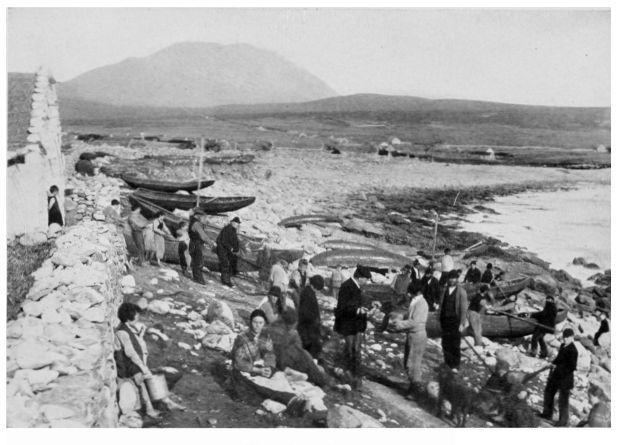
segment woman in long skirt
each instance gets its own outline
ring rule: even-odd
[[[165,237],[171,237],[171,233],[164,223],[164,218],[162,213],[157,213],[152,221],[147,226],[144,233],[145,247],[147,259],[152,262],[154,259],[159,267],[161,265],[161,261],[163,258],[165,250]]]

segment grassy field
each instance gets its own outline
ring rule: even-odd
[[[33,246],[23,246],[16,242],[7,246],[7,320],[15,319],[20,309],[21,304],[33,283],[34,280],[31,273],[38,269],[46,258],[48,257],[53,243],[44,243]]]

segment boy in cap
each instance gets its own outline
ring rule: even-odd
[[[480,282],[481,280],[481,274],[482,276],[480,269],[478,269],[476,265],[476,261],[474,260],[475,261],[471,261],[469,269],[468,269],[464,279],[465,284],[466,283],[471,283],[476,284]]]
[[[556,426],[564,427],[568,425],[570,392],[574,384],[574,372],[577,366],[578,352],[574,344],[574,333],[572,329],[568,328],[563,331],[563,344],[561,345],[557,356],[553,362],[553,367],[548,378],[544,393],[543,409],[542,417],[548,420],[552,419],[554,408],[554,401],[556,393],[559,392],[559,420]]]
[[[335,319],[334,330],[343,336],[345,341],[345,348],[344,355],[347,368],[354,376],[353,386],[359,386],[361,367],[361,350],[363,337],[367,324],[367,309],[362,306],[362,300],[361,285],[365,284],[371,277],[371,273],[367,267],[358,265],[352,277],[343,282],[339,292],[337,305],[335,309]]]
[[[216,250],[219,261],[222,283],[230,287],[234,286],[231,280],[231,275],[234,276],[237,274],[237,258],[236,256],[240,248],[237,232],[240,225],[240,220],[238,217],[234,217],[221,231],[216,240]]]

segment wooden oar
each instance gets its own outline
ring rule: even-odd
[[[494,372],[492,368],[491,370],[491,367],[487,365],[483,358],[480,355],[475,349],[473,345],[470,344],[466,337],[463,337],[463,339],[467,345],[473,351],[476,356],[482,363],[488,371],[492,373]]]
[[[547,365],[540,369],[536,371],[532,372],[528,374],[522,379],[521,383],[524,384],[531,380],[532,379],[537,375],[549,369],[553,368],[554,364],[549,364],[551,365]]]

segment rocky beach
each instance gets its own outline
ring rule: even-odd
[[[204,174],[216,183],[200,192],[207,196],[256,196],[256,203],[225,216],[212,216],[212,224],[223,225],[234,214],[242,220],[240,233],[261,239],[266,248],[303,249],[305,259],[325,251],[325,241],[342,240],[370,244],[427,264],[433,247],[433,210],[440,214],[436,250],[452,247],[457,268],[465,269],[470,259],[492,263],[509,278],[524,275],[531,278],[529,287],[517,294],[517,303],[525,313],[541,309],[546,293],[560,293],[559,306],[569,308],[568,318],[546,340],[555,355],[562,328],[571,327],[577,332],[579,359],[575,388],[571,400],[571,426],[586,418],[591,408],[587,392],[595,387],[610,399],[610,334],[604,334],[597,348],[591,340],[599,325],[594,313],[595,307],[610,308],[610,275],[601,270],[598,283],[587,288],[563,270],[554,270],[536,255],[477,232],[470,223],[466,232],[459,224],[474,212],[487,212],[494,197],[528,191],[572,189],[586,184],[610,184],[610,170],[574,170],[528,167],[451,164],[346,152],[336,156],[323,150],[301,150],[278,147],[267,151],[254,151],[251,163],[204,163]],[[311,410],[301,417],[284,413],[278,406],[261,400],[252,403],[234,398],[228,385],[230,339],[247,326],[247,316],[266,294],[266,284],[255,271],[238,276],[234,290],[220,285],[218,273],[206,271],[207,285],[199,285],[183,276],[177,265],[135,267],[126,264],[118,286],[125,301],[139,302],[147,307],[142,320],[149,328],[147,340],[151,368],[172,368],[183,375],[172,389],[175,399],[186,406],[186,411],[165,413],[161,427],[298,427],[315,425]],[[63,298],[56,300],[35,291],[50,288],[64,295],[76,284],[69,277],[53,283],[59,267],[69,270],[100,261],[95,250],[87,254],[66,237],[122,232],[105,222],[101,210],[114,198],[120,197],[127,214],[129,188],[117,176],[127,172],[148,176],[184,180],[197,174],[197,154],[158,143],[142,143],[140,148],[73,142],[65,154],[70,195],[64,202],[69,226],[56,240],[51,259],[44,263],[17,319],[10,322],[11,397],[18,397],[23,408],[12,425],[38,425],[60,421],[46,414],[51,410],[42,394],[75,374],[90,368],[73,363],[78,354],[67,350],[68,362],[62,369],[51,358],[49,363],[31,365],[19,342],[28,341],[23,325],[51,322],[72,327],[84,320],[112,327],[113,311],[102,321],[91,307],[72,312]],[[371,323],[362,354],[366,374],[360,390],[352,391],[344,380],[320,396],[328,412],[327,426],[443,427],[451,424],[434,416],[432,383],[427,396],[414,401],[403,398],[407,383],[402,365],[404,334],[379,333]],[[507,362],[513,370],[526,373],[541,369],[549,362],[526,355],[529,336],[515,340],[485,339],[484,346],[469,347],[463,341],[464,379],[473,389],[480,389],[498,360]],[[339,381],[341,340],[332,331],[335,299],[326,291],[318,297],[322,312],[325,361],[328,372]],[[277,225],[283,218],[307,214],[330,214],[338,217],[341,222],[287,228]],[[104,172],[90,178],[69,173],[81,153],[97,151],[107,154],[93,161]],[[424,380],[434,383],[442,355],[438,339],[430,339],[423,364]],[[529,404],[540,411],[547,372],[542,372],[530,384]],[[219,304],[230,308],[231,321],[222,334],[209,316],[209,308]],[[502,422],[476,415],[469,421],[469,426],[502,426]],[[373,283],[389,283],[395,271],[383,275],[373,273]],[[106,314],[114,304],[114,296],[107,302],[93,301]],[[134,425],[131,415],[121,409],[120,425]],[[332,272],[326,267],[313,267],[311,271],[329,278]],[[93,424],[94,420],[68,414],[63,418]],[[232,152],[206,153],[208,157],[240,154]],[[59,334],[56,347],[62,348],[66,339]],[[60,313],[49,319],[49,310]],[[581,295],[581,305],[574,300]]]

